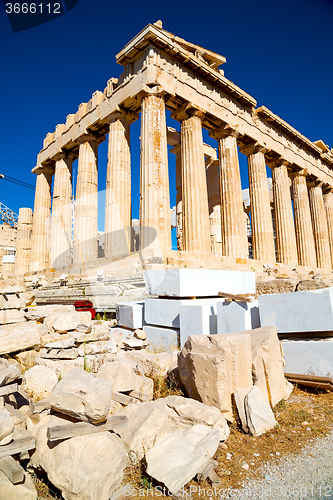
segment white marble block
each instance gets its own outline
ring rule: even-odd
[[[243,271],[210,270],[198,269],[167,269],[165,270],[149,270],[145,271],[145,279],[147,292],[152,295],[178,297],[211,297],[218,296],[219,292],[235,294],[240,294],[255,293],[255,273]]]
[[[146,351],[160,352],[165,351],[172,351],[179,348],[179,329],[165,328],[152,325],[145,325],[144,330],[146,334],[147,340],[149,344]]]
[[[194,300],[190,301],[185,305],[180,305],[180,343],[182,348],[190,335],[212,335],[217,334],[217,304],[223,303],[224,299],[218,299],[209,303],[202,304],[200,300]]]
[[[323,289],[280,294],[266,295],[259,296],[259,309],[261,326],[276,326],[278,329],[278,333],[307,332],[326,331],[333,331],[333,287]]]
[[[216,310],[216,303],[224,301],[224,298],[217,298],[197,299],[178,299],[156,298],[145,298],[144,315],[145,323],[176,328],[180,328],[180,307],[186,305],[212,305]]]
[[[251,303],[243,302],[225,302],[217,304],[217,334],[234,334],[248,330],[256,329],[260,327],[259,306],[257,299]]]
[[[282,340],[285,362],[284,373],[321,376],[326,377],[333,377],[333,338],[328,338],[326,339],[310,340],[306,339],[300,340]]]
[[[118,322],[119,326],[121,326],[133,329],[142,329],[143,325],[143,316],[144,302],[123,302],[125,303],[120,303],[116,305],[116,318]]]

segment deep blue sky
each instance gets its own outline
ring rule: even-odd
[[[103,90],[109,77],[118,77],[123,68],[115,63],[115,56],[146,24],[162,19],[164,28],[187,40],[226,56],[227,62],[223,66],[226,76],[258,101],[258,106],[265,105],[311,140],[321,139],[332,147],[333,117],[333,67],[332,62],[333,40],[333,0],[249,0],[204,2],[183,0],[163,2],[93,0],[81,0],[73,10],[56,20],[32,29],[13,34],[3,5],[0,0],[0,73],[1,117],[0,130],[1,152],[0,172],[35,185],[35,175],[31,173],[46,134],[53,131],[58,123],[64,123],[68,114],[75,113],[80,103],[88,101],[95,90]],[[32,192],[0,179],[0,200],[17,212],[21,206],[33,207],[34,196]],[[139,142],[140,124],[138,120],[132,127],[133,217],[138,217],[139,179]],[[99,188],[102,192],[105,187],[107,145],[105,141],[99,148]],[[170,157],[171,204],[175,205],[174,180],[174,158]],[[245,157],[240,155],[243,188],[248,186]],[[103,229],[103,208],[98,229]],[[179,124],[169,119],[169,123],[179,129]]]

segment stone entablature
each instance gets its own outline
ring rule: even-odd
[[[221,256],[248,259],[248,244],[238,160],[238,148],[248,156],[252,234],[254,258],[295,265],[313,262],[315,254],[317,267],[332,268],[330,249],[333,245],[331,196],[326,196],[333,185],[333,152],[321,141],[312,142],[264,106],[255,109],[256,100],[227,79],[219,66],[225,62],[225,57],[188,42],[162,29],[160,22],[146,27],[116,56],[117,62],[125,67],[119,78],[110,78],[104,92],[96,91],[88,103],[82,103],[76,113],[68,115],[66,123],[57,125],[55,132],[47,135],[33,171],[41,178],[37,182],[31,263],[30,271],[53,266],[58,252],[64,256],[59,262],[70,261],[64,236],[57,238],[61,231],[53,225],[52,256],[50,261],[47,249],[51,200],[50,179],[60,165],[60,154],[71,159],[67,166],[70,172],[70,162],[79,157],[79,171],[76,197],[79,201],[74,228],[74,260],[93,259],[96,254],[97,211],[96,207],[98,146],[109,133],[107,204],[106,217],[108,234],[125,229],[122,244],[111,236],[107,241],[107,255],[114,258],[123,256],[132,249],[130,223],[130,124],[142,114],[141,135],[140,208],[141,248],[159,247],[163,251],[170,251],[170,209],[166,144],[172,145],[176,156],[177,222],[178,249],[190,252],[214,253]],[[172,117],[181,122],[181,133],[165,127],[165,109],[172,110]],[[217,140],[218,156],[201,140],[203,127]],[[266,165],[272,169],[274,201],[274,212],[272,216],[267,184]],[[291,179],[305,171],[305,181],[293,181],[294,207],[290,195]],[[63,211],[59,197],[52,195],[59,215]],[[220,178],[220,193],[213,186],[217,174]],[[312,230],[308,235],[309,209],[311,214]],[[91,243],[83,251],[82,246],[88,238]],[[306,236],[305,247],[300,239]],[[42,244],[37,248],[37,237]],[[122,143],[121,151],[116,147]],[[67,202],[71,195],[68,191]]]

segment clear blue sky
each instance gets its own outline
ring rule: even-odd
[[[189,41],[221,54],[228,60],[223,66],[225,76],[255,98],[259,105],[265,105],[311,140],[321,139],[332,147],[333,143],[333,67],[332,62],[333,40],[333,0],[249,0],[204,2],[179,0],[166,2],[82,0],[71,11],[57,19],[41,26],[13,34],[3,4],[0,0],[0,80],[1,110],[0,133],[1,149],[0,172],[35,185],[35,175],[31,173],[46,134],[53,131],[58,123],[64,123],[68,114],[75,113],[80,103],[88,101],[95,90],[103,91],[109,77],[118,77],[123,68],[115,63],[115,56],[123,46],[148,24],[162,19],[164,28]],[[0,200],[17,212],[21,206],[33,207],[34,193],[0,179]],[[133,217],[138,218],[139,196],[139,145],[140,123],[136,122],[131,128],[133,183]],[[105,141],[99,148],[99,190],[105,190],[107,145]],[[174,158],[170,157],[171,204],[175,205],[174,176]],[[248,186],[245,157],[240,154],[243,189]],[[103,229],[103,209],[102,202],[99,229]],[[167,123],[179,129],[179,124],[169,118]],[[205,141],[215,144],[204,134]]]

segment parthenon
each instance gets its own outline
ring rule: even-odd
[[[31,226],[31,214],[23,210],[17,252],[17,275],[49,268],[66,269],[76,268],[98,259],[97,231],[98,145],[108,137],[108,155],[105,220],[105,260],[118,263],[138,250],[134,247],[131,208],[131,166],[130,143],[131,124],[141,116],[140,208],[139,250],[147,255],[164,259],[195,258],[198,264],[208,262],[217,269],[227,265],[244,265],[261,266],[265,263],[321,269],[331,272],[333,264],[333,151],[321,141],[312,142],[264,106],[258,107],[254,99],[225,77],[220,67],[227,60],[220,55],[188,42],[164,30],[161,21],[146,27],[117,54],[116,61],[125,68],[119,78],[110,78],[104,92],[96,91],[88,103],[82,103],[75,114],[68,114],[66,123],[57,125],[55,132],[47,134],[35,168],[36,186],[31,242],[31,250],[26,233]],[[168,143],[176,157],[177,251],[171,249],[171,234],[168,153]],[[239,151],[248,157],[252,259],[249,259],[249,245],[239,165]],[[78,158],[74,218],[72,222],[72,162]],[[171,111],[171,117],[180,122],[180,134],[166,127],[166,110]],[[218,154],[203,142],[203,127],[215,141]],[[270,201],[266,166],[271,169],[273,196],[273,210]]]

